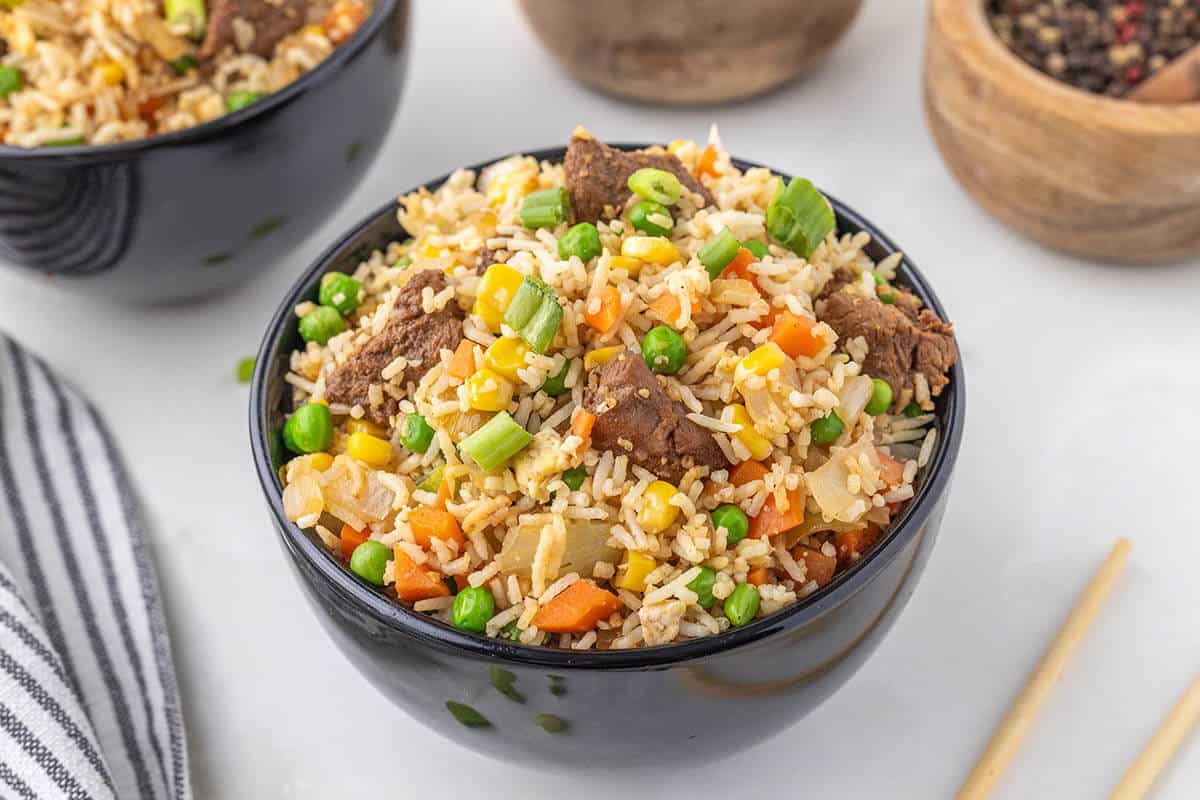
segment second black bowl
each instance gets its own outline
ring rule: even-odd
[[[298,302],[316,299],[320,277],[332,269],[350,272],[375,249],[407,236],[396,219],[397,204],[391,202],[344,235],[302,276],[275,313],[260,350],[251,392],[250,421],[252,455],[282,546],[307,597],[330,636],[358,670],[389,699],[419,721],[474,750],[504,759],[555,767],[670,763],[713,759],[735,753],[795,723],[840,688],[866,660],[891,627],[917,584],[940,528],[964,425],[965,401],[962,367],[953,366],[950,384],[937,401],[938,441],[927,469],[918,478],[915,497],[876,549],[822,590],[783,611],[722,634],[668,646],[618,651],[575,651],[530,647],[465,633],[400,606],[353,575],[318,542],[286,519],[278,468],[283,457],[280,433],[291,395],[284,378],[292,350],[302,346],[293,311]],[[898,250],[884,234],[847,206],[832,198],[840,233],[866,231],[873,236],[868,253],[877,260]],[[906,259],[898,279],[945,320],[945,311],[921,275]],[[563,147],[531,153],[540,159],[562,161]],[[742,170],[757,165],[735,159]],[[426,185],[432,192],[446,177]]]
[[[378,151],[398,107],[405,74],[409,0],[376,0],[374,11],[354,36],[308,74],[250,107],[188,130],[112,145],[28,149],[0,146],[0,258],[89,293],[135,303],[187,300],[231,288],[283,259],[336,209],[358,183]]]

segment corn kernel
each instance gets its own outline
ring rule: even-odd
[[[322,37],[326,36],[326,30],[321,24],[310,24],[301,29],[301,33],[304,35],[313,35]]]
[[[616,587],[639,593],[644,592],[646,587],[646,578],[657,566],[655,559],[643,553],[627,551],[620,572],[613,583]]]
[[[95,73],[103,83],[109,86],[115,86],[121,83],[125,76],[125,71],[121,65],[114,61],[108,60],[96,64],[95,69]]]
[[[642,506],[637,515],[638,524],[649,534],[657,534],[667,529],[675,520],[680,510],[677,506],[671,505],[670,501],[678,491],[676,487],[671,484],[661,480],[656,480],[647,487],[642,498]]]
[[[682,260],[677,248],[665,237],[633,236],[623,240],[621,248],[621,255],[649,263],[666,266]]]
[[[677,155],[681,151],[690,143],[688,140],[681,139],[677,139],[672,141],[668,144],[667,151],[673,155]]]
[[[369,434],[376,437],[386,439],[388,435],[386,430],[379,426],[365,419],[355,419],[351,418],[346,424],[347,432],[352,433],[361,432]]]
[[[494,370],[485,367],[472,375],[466,382],[468,402],[471,407],[477,410],[494,412],[506,409],[511,401],[514,391],[513,384]]]
[[[590,369],[607,363],[627,348],[623,345],[617,345],[608,347],[595,349],[585,354],[584,359],[584,363],[585,369]]]
[[[382,468],[390,462],[392,455],[392,448],[389,442],[364,432],[360,431],[350,434],[347,445],[347,453],[354,459],[375,468]]]
[[[753,459],[761,461],[770,455],[773,446],[770,440],[758,433],[748,412],[743,404],[732,404],[733,413],[732,418],[733,423],[741,426],[740,430],[733,434],[750,452]]]
[[[759,375],[765,376],[773,369],[781,368],[785,363],[786,355],[776,343],[768,342],[754,350],[742,359],[739,365],[740,370]]]
[[[518,380],[517,371],[526,367],[525,357],[529,350],[528,346],[520,339],[501,337],[488,347],[484,354],[484,361],[486,366],[513,382]]]
[[[538,187],[537,175],[525,169],[515,169],[496,176],[490,180],[485,196],[489,206],[494,207],[502,206],[510,199],[514,197],[523,197]]]
[[[473,311],[484,323],[492,333],[499,333],[504,314],[524,280],[524,276],[514,268],[498,262],[488,267],[478,285],[476,302]]]
[[[610,269],[624,269],[631,278],[635,278],[639,275],[642,264],[638,259],[626,256],[610,256]]]

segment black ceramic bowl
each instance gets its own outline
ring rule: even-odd
[[[26,149],[0,145],[0,259],[42,273],[87,293],[137,303],[186,300],[229,289],[280,261],[339,206],[358,183],[378,151],[398,107],[406,66],[409,0],[376,0],[375,9],[355,36],[309,74],[246,109],[184,131],[113,145]]]
[[[551,765],[618,765],[640,762],[666,763],[727,756],[794,724],[843,685],[878,645],[911,595],[931,551],[941,523],[964,424],[963,371],[957,363],[936,408],[940,433],[928,470],[919,478],[916,496],[879,546],[826,588],[786,610],[722,635],[670,646],[620,651],[578,652],[524,646],[468,634],[404,608],[359,580],[317,542],[286,519],[281,501],[279,432],[291,397],[283,378],[291,350],[302,345],[292,310],[301,301],[315,299],[320,277],[329,270],[352,271],[362,258],[393,239],[406,237],[391,202],[346,234],[309,269],[277,309],[260,350],[251,393],[250,422],[253,457],[282,544],[306,594],[337,646],[384,695],[418,720],[469,748],[500,758]],[[840,232],[866,231],[872,235],[871,255],[877,259],[897,250],[888,238],[854,211],[832,198]],[[900,281],[945,319],[946,313],[925,281],[906,259]],[[551,735],[536,723],[539,714],[551,714],[566,727]],[[532,153],[540,159],[561,160],[564,150],[558,148]],[[758,165],[734,161],[742,169]],[[723,735],[712,733],[718,720]]]

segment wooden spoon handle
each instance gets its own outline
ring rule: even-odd
[[[1195,45],[1137,86],[1126,95],[1127,99],[1142,103],[1157,104],[1182,104],[1200,100],[1200,45]]]

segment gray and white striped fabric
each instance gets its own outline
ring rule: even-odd
[[[185,738],[174,669],[156,579],[136,498],[109,432],[91,404],[57,378],[45,364],[0,333],[0,797],[177,800],[190,797]]]

